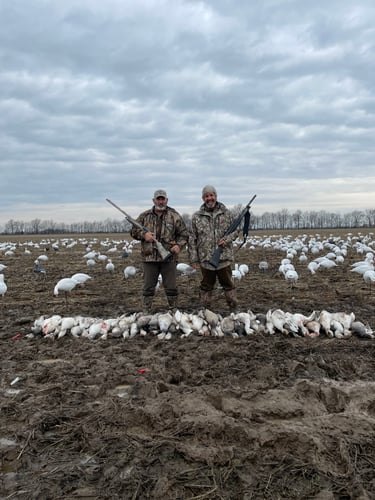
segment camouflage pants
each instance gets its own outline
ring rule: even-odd
[[[232,271],[231,264],[221,269],[213,270],[209,270],[201,267],[202,279],[200,285],[200,289],[203,291],[212,291],[215,285],[216,279],[217,279],[224,290],[227,291],[235,289],[235,287],[232,278]]]

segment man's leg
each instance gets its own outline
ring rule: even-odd
[[[230,265],[217,271],[219,283],[220,283],[224,290],[225,298],[231,312],[236,312],[238,307],[238,303],[236,290],[233,282],[232,275],[232,269]]]
[[[209,270],[202,267],[201,268],[202,279],[200,285],[200,299],[203,307],[210,309],[212,300],[213,289],[216,281],[216,271]]]
[[[152,307],[152,303],[159,274],[159,262],[144,262],[143,266],[144,272],[143,297],[143,306],[146,311],[151,311]]]
[[[161,270],[162,280],[168,303],[169,307],[172,309],[176,309],[177,307],[178,294],[177,281],[177,276],[176,261],[169,261],[161,264]]]

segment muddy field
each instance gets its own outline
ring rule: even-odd
[[[35,320],[43,315],[84,316],[106,319],[141,310],[142,272],[125,281],[123,270],[127,265],[141,266],[138,246],[123,256],[124,235],[100,235],[93,237],[66,238],[2,237],[9,245],[0,250],[0,260],[8,289],[0,303],[1,378],[0,383],[0,499],[213,499],[322,499],[375,499],[375,341],[354,336],[346,339],[329,338],[323,334],[315,338],[283,335],[253,334],[238,338],[191,335],[186,339],[176,335],[170,340],[161,340],[155,335],[90,340],[66,335],[60,339],[27,336]],[[336,244],[348,243],[344,262],[332,269],[321,269],[313,275],[296,257],[292,260],[300,277],[293,288],[277,270],[288,246],[301,234],[273,234],[269,245],[260,244],[267,236],[264,232],[236,253],[237,262],[249,264],[250,270],[237,284],[240,309],[262,314],[272,309],[309,314],[315,310],[354,313],[357,319],[375,328],[375,293],[358,273],[350,272],[351,264],[365,259],[360,244],[372,245],[373,233],[321,232],[306,236],[305,243],[313,237],[324,244],[318,254],[307,253],[308,261],[325,254]],[[199,310],[199,275],[179,277],[181,311]],[[84,287],[73,289],[67,304],[63,296],[53,297],[53,289],[58,279],[83,271],[93,276]],[[87,245],[112,259],[116,270],[107,273],[104,260],[89,268],[86,263]],[[222,292],[217,289],[212,310],[228,315]],[[166,308],[166,301],[161,288],[154,303],[158,312]],[[44,254],[49,261],[39,261],[46,273],[34,273],[34,260]],[[269,269],[263,272],[258,266],[260,261],[268,261]],[[179,261],[188,262],[185,251]],[[51,245],[58,240],[58,251]],[[13,247],[13,255],[6,254]]]

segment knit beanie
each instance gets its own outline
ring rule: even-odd
[[[215,187],[211,185],[207,185],[203,187],[202,192],[202,199],[206,193],[212,193],[216,195],[217,197],[217,193]]]

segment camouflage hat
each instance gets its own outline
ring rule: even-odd
[[[162,197],[167,198],[167,194],[165,190],[159,189],[154,192],[154,199],[159,198],[157,197]]]

